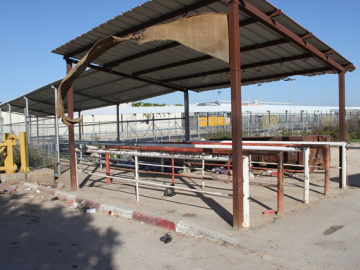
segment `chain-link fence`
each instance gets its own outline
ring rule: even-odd
[[[155,114],[141,115],[120,115],[117,122],[116,115],[110,116],[99,116],[95,122],[95,116],[86,116],[81,124],[74,127],[75,131],[76,148],[81,144],[87,144],[91,142],[102,141],[138,142],[145,141],[180,141],[185,139],[185,126],[184,113],[164,113],[160,115]],[[20,132],[28,132],[29,156],[30,167],[37,167],[53,165],[57,163],[60,155],[58,149],[66,156],[68,149],[68,126],[58,123],[59,143],[56,134],[56,117],[37,118],[29,117],[28,121],[5,124],[1,121],[0,132],[19,135]],[[275,136],[285,131],[294,132],[308,131],[314,128],[338,124],[338,114],[334,113],[316,111],[311,113],[304,111],[297,113],[290,113],[285,111],[284,113],[275,113],[269,112],[261,113],[243,112],[242,121],[243,136]],[[204,113],[192,113],[189,120],[191,139],[210,138],[213,133],[218,137],[231,137],[231,112]],[[357,124],[359,117],[359,111],[345,114],[347,123],[351,120]]]

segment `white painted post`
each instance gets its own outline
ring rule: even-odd
[[[138,182],[139,178],[138,169],[138,156],[133,157],[135,158],[135,172],[136,188],[136,204],[140,203],[139,202],[139,187]]]
[[[249,228],[250,226],[250,206],[249,181],[250,176],[249,165],[249,159],[246,155],[243,158],[243,181],[244,179],[243,188],[244,195],[243,200],[243,224],[243,228]]]
[[[205,186],[205,178],[204,180],[205,172],[205,162],[206,161],[202,160],[202,177],[203,175],[202,183],[202,187],[204,190]]]
[[[346,158],[347,160],[346,153],[346,146],[345,143],[342,147],[342,156],[341,165],[342,171],[341,169],[342,177],[342,188],[345,189],[347,185],[347,163]]]
[[[304,156],[304,203],[307,204],[309,203],[309,183],[310,179],[309,168],[309,164],[310,148],[307,148],[303,150]]]

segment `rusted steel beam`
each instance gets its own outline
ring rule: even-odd
[[[327,146],[325,149],[325,173],[324,190],[324,195],[328,195],[329,194],[330,186],[330,146]]]
[[[108,63],[103,66],[105,68],[111,68],[119,65],[126,62],[130,61],[146,56],[159,52],[176,47],[181,45],[180,43],[176,42],[171,42],[171,43],[152,49],[136,54]]]
[[[345,125],[346,121],[345,100],[345,72],[341,72],[338,74],[339,86],[339,140],[345,142],[346,140],[346,130],[345,132],[346,127]],[[339,187],[341,188],[343,187],[342,182],[342,165],[341,167],[342,154],[341,147],[339,147],[339,168],[340,166],[339,173]]]
[[[105,154],[106,168],[106,175],[109,176],[110,176],[110,156],[109,154]],[[111,183],[110,177],[106,177],[106,183],[109,184]],[[108,150],[110,149],[106,148],[104,149]]]
[[[118,33],[114,36],[122,37],[144,29],[149,27],[166,21],[174,18],[203,7],[219,1],[220,0],[202,0],[174,11],[167,14],[154,19],[131,28]],[[91,44],[89,45],[84,47],[80,49],[70,53],[64,56],[65,59],[84,52],[89,50],[95,44]]]
[[[303,50],[317,58],[321,61],[326,64],[333,69],[339,72],[343,72],[346,70],[340,64],[328,57],[323,53],[308,42],[304,42],[304,40],[278,22],[276,22],[270,17],[246,1],[242,0],[239,3],[239,8],[242,12],[255,19],[271,30],[282,36],[286,39],[290,41]]]
[[[76,168],[76,164],[75,143],[75,138],[74,125],[70,125],[68,128],[69,140],[69,148],[70,170],[70,175],[71,187],[72,191],[77,189]],[[69,118],[73,118],[74,113],[73,112],[73,86],[71,86],[71,87],[67,93],[67,111]],[[71,71],[72,67],[72,63],[69,61],[66,62],[67,74]]]
[[[277,178],[277,214],[283,214],[283,205],[284,191],[283,172],[283,166],[284,156],[283,152],[280,152],[277,157],[277,173],[278,171]]]
[[[239,24],[239,3],[232,0],[228,0],[229,41],[229,48],[230,70],[231,101],[232,123],[232,140],[233,174],[233,228],[242,228],[244,220],[244,207],[243,202],[244,192],[243,185],[244,181],[243,176],[243,162],[242,139],[242,122],[241,99],[241,72],[240,49],[240,37],[239,33],[240,29]]]

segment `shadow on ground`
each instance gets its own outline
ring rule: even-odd
[[[77,210],[69,207],[63,202],[56,203],[48,198],[43,199],[37,198],[28,198],[35,195],[23,194],[16,192],[9,194],[0,194],[0,218],[1,222],[0,239],[0,264],[2,269],[114,269],[113,264],[113,253],[115,249],[121,247],[122,243],[119,239],[119,234],[109,227],[105,229],[93,224],[94,219],[91,214],[87,214],[82,210]]]

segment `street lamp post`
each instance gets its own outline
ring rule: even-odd
[[[297,79],[287,78],[283,81],[289,81],[289,106],[291,103],[291,81],[295,81]]]
[[[260,103],[259,100],[259,87],[263,85],[262,84],[258,84],[258,103]]]

